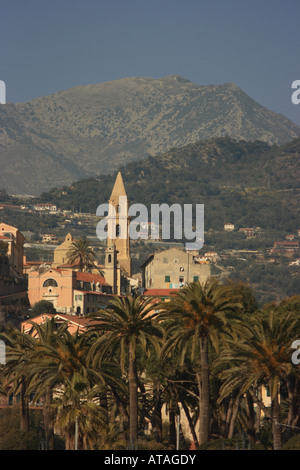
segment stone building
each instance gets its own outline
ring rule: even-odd
[[[146,289],[178,289],[191,282],[197,281],[204,282],[210,277],[211,273],[209,264],[200,264],[194,254],[182,249],[172,248],[151,255],[141,268],[142,272],[142,286]]]

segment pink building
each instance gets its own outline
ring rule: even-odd
[[[23,253],[24,237],[22,233],[18,229],[14,227],[4,223],[0,223],[0,239],[7,243],[8,247],[8,251],[7,253],[9,265],[9,275],[17,277],[23,277]]]
[[[108,303],[112,295],[112,290],[111,285],[107,284],[103,276],[96,274],[80,272],[74,271],[70,269],[48,268],[42,272],[34,270],[28,272],[28,296],[31,306],[40,301],[45,300],[52,303],[57,312],[74,315],[85,315],[99,309]]]
[[[32,332],[33,326],[31,321],[38,325],[42,324],[48,319],[54,318],[55,324],[60,325],[68,322],[68,329],[71,334],[75,334],[77,331],[81,333],[85,331],[88,325],[96,323],[88,318],[81,317],[72,315],[62,314],[50,314],[42,314],[21,323],[21,332],[28,334]],[[35,336],[37,332],[33,332],[33,336]]]

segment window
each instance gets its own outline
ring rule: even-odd
[[[199,280],[199,277],[198,276],[194,276],[193,279],[194,283],[195,282]]]
[[[165,276],[165,282],[170,282],[170,276]]]
[[[109,254],[108,257],[108,263],[111,263],[111,254]]]
[[[116,225],[116,237],[120,236],[120,225]]]
[[[51,278],[44,281],[43,286],[44,287],[58,287],[58,284],[56,280]]]

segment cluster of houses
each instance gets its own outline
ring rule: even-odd
[[[131,253],[129,232],[127,237],[117,235],[113,238],[107,238],[104,264],[100,265],[96,263],[87,270],[82,271],[78,263],[69,263],[67,254],[75,241],[71,233],[66,234],[64,241],[54,249],[53,261],[48,263],[27,261],[23,251],[24,235],[16,228],[1,222],[0,227],[0,239],[8,244],[7,256],[0,257],[0,309],[8,306],[19,305],[29,302],[29,307],[33,307],[36,303],[45,300],[52,303],[58,315],[82,321],[87,315],[107,305],[112,297],[124,295],[137,291],[143,295],[167,299],[176,291],[188,283],[198,280],[204,282],[210,275],[210,261],[217,254],[208,252],[205,256],[200,256],[199,252],[176,248],[172,248],[156,252],[150,256],[141,267],[141,273],[133,274],[131,266]],[[120,196],[127,196],[121,173],[118,173],[109,201],[116,209],[116,214],[127,214],[127,222],[125,226],[129,227],[128,204],[121,211],[119,206]],[[48,233],[43,241],[48,242],[57,241]],[[43,205],[40,210],[49,210],[48,205]],[[28,328],[24,323],[23,328]],[[118,218],[116,222],[118,227]]]
[[[129,232],[125,237],[118,236],[117,231],[114,238],[107,238],[104,264],[100,265],[96,263],[88,269],[82,270],[78,262],[70,263],[68,253],[75,240],[71,233],[66,234],[64,241],[54,249],[53,262],[27,262],[23,247],[25,238],[19,229],[0,222],[0,240],[7,245],[7,252],[0,254],[0,311],[17,306],[28,305],[29,309],[42,300],[50,302],[56,310],[56,314],[43,313],[32,319],[37,323],[41,323],[51,316],[58,323],[68,322],[70,332],[84,331],[89,321],[88,314],[105,307],[114,296],[121,296],[137,291],[142,295],[153,298],[153,309],[158,299],[168,301],[173,294],[187,284],[196,281],[204,282],[211,276],[211,262],[216,260],[217,252],[208,252],[201,256],[199,252],[175,247],[156,252],[148,257],[141,267],[141,273],[132,274],[130,241]],[[125,225],[129,227],[128,205],[124,208],[119,208],[120,196],[127,196],[121,173],[118,173],[109,201],[114,206],[117,217],[116,223],[118,228],[118,214],[127,215]],[[21,323],[21,330],[26,333],[30,331],[32,324],[26,320]],[[56,207],[43,204],[35,209],[41,211],[45,210],[55,212]],[[47,233],[43,240],[45,243],[57,242],[56,237]],[[226,224],[224,229],[228,231],[234,230],[234,224]],[[253,236],[253,229],[245,229],[246,236]],[[289,245],[299,243],[292,240],[286,240],[284,243]],[[145,225],[141,230],[148,230],[149,226]]]

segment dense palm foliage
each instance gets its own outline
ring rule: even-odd
[[[129,447],[134,450],[137,446],[138,432],[138,384],[137,361],[137,349],[140,345],[144,352],[149,353],[151,346],[158,349],[158,338],[162,337],[162,330],[157,322],[154,314],[152,301],[134,295],[133,297],[115,298],[106,310],[101,311],[92,316],[101,324],[96,328],[107,334],[101,336],[93,345],[89,354],[94,357],[94,361],[99,359],[101,364],[104,355],[108,352],[113,357],[117,351],[120,362],[122,372],[125,373],[125,364],[126,360],[128,364],[129,404]]]
[[[300,297],[293,297],[275,305],[269,305],[259,311],[248,287],[230,282],[221,284],[212,279],[203,285],[197,282],[184,287],[169,301],[159,302],[140,296],[115,297],[108,306],[92,315],[90,325],[84,333],[70,334],[67,322],[59,326],[51,319],[40,325],[33,322],[29,335],[14,329],[0,334],[7,346],[6,364],[0,367],[0,393],[7,396],[12,393],[19,396],[21,425],[23,432],[29,429],[29,401],[43,404],[43,419],[47,449],[54,449],[54,429],[64,438],[65,449],[141,449],[145,443],[144,430],[147,423],[151,423],[152,445],[167,449],[176,447],[179,415],[187,424],[185,429],[180,421],[180,445],[188,447],[187,436],[202,448],[217,443],[231,442],[235,438],[245,436],[252,446],[262,445],[266,448],[280,449],[289,438],[300,431],[300,366],[293,363],[291,345],[300,336]],[[269,403],[262,394],[265,390],[269,393]]]
[[[243,323],[241,332],[238,328],[225,339],[221,358],[218,359],[223,368],[228,365],[220,374],[221,378],[225,379],[221,387],[220,396],[225,396],[234,389],[239,389],[240,395],[246,392],[257,390],[262,386],[267,387],[270,392],[271,402],[271,415],[274,449],[280,449],[282,445],[280,424],[280,407],[279,402],[280,386],[293,372],[294,367],[291,361],[291,346],[296,330],[300,331],[299,319],[292,313],[283,316],[281,312],[271,311],[267,313],[257,315],[247,323]]]
[[[239,307],[238,301],[234,299],[233,292],[229,286],[220,285],[216,280],[209,280],[203,285],[198,283],[193,283],[184,288],[168,303],[164,307],[164,311],[162,315],[166,323],[167,340],[164,350],[165,354],[175,348],[179,348],[184,356],[188,350],[194,356],[196,346],[198,346],[200,359],[199,368],[201,379],[200,408],[200,420],[199,443],[203,444],[207,442],[209,437],[210,407],[209,372],[209,340],[217,349],[218,338],[217,334],[218,330],[225,321],[225,313],[233,310]]]

